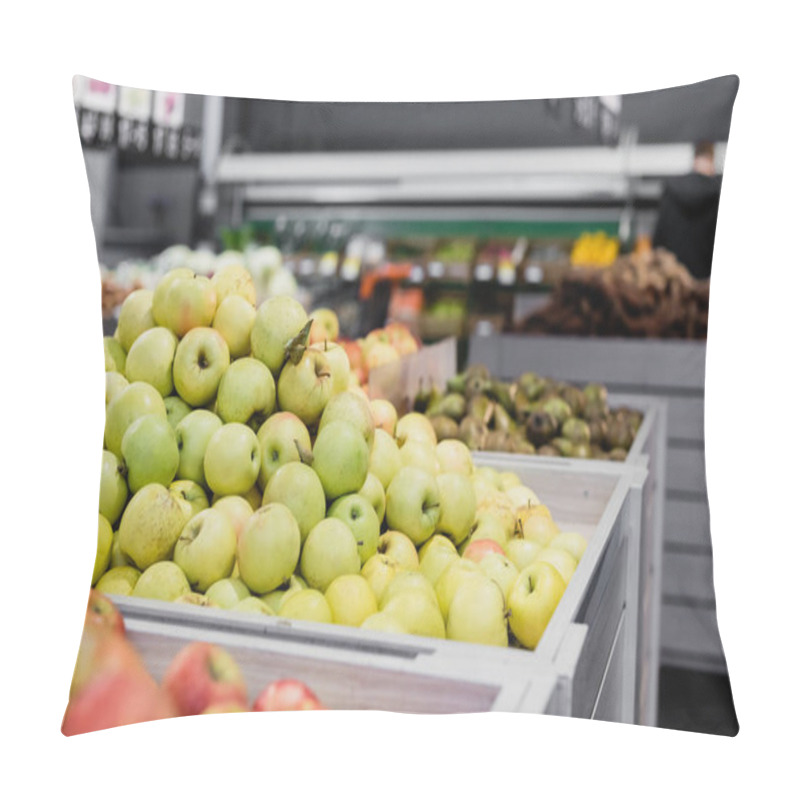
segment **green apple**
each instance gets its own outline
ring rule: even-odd
[[[281,409],[295,414],[307,425],[315,425],[319,421],[324,409],[332,397],[332,379],[330,366],[324,353],[305,348],[297,363],[291,360],[284,365],[277,380],[277,393],[278,403]]]
[[[524,538],[519,536],[515,536],[508,540],[505,550],[508,557],[520,572],[535,561],[536,557],[543,547],[536,542]]]
[[[520,477],[517,474],[510,471],[505,471],[500,473],[499,479],[501,486],[501,490],[505,492],[512,487],[522,485]]]
[[[413,439],[409,439],[398,449],[403,466],[412,467],[423,470],[433,476],[437,476],[439,472],[439,467],[434,448],[427,442]]]
[[[259,486],[263,488],[278,469],[286,463],[301,461],[301,452],[310,453],[312,445],[307,426],[295,415],[286,411],[275,413],[264,422],[257,432],[262,454],[262,461],[258,481]]]
[[[154,290],[152,300],[152,311],[155,324],[160,325],[165,323],[159,320],[167,319],[168,314],[168,304],[167,300],[171,284],[178,279],[182,279],[189,280],[194,278],[195,274],[193,270],[187,267],[172,268],[162,275],[159,279]]]
[[[172,561],[157,561],[145,569],[137,581],[131,594],[136,597],[155,599],[171,602],[184,595],[190,593],[191,589],[187,579],[180,567]]]
[[[105,377],[105,403],[106,409],[115,397],[130,384],[125,376],[117,372],[106,372]]]
[[[422,546],[419,552],[419,570],[428,580],[434,586],[443,572],[453,560],[460,558],[452,541],[444,535],[436,534]]]
[[[531,505],[536,505],[540,504],[540,500],[533,490],[528,487],[521,485],[513,485],[505,490],[505,495],[511,500],[514,507],[518,509]],[[502,490],[502,477],[498,472],[498,481]]]
[[[269,481],[264,491],[262,502],[266,504],[278,501],[290,509],[298,524],[302,542],[306,541],[309,531],[326,516],[326,500],[324,491],[318,476],[311,467],[299,462],[289,462],[278,469]]]
[[[398,446],[392,436],[382,429],[375,429],[373,444],[369,459],[369,472],[373,474],[379,479],[385,491],[393,478],[403,465]]]
[[[273,411],[275,406],[275,385],[271,371],[260,361],[249,356],[233,361],[223,375],[220,381],[217,394],[216,407],[217,413],[225,423],[236,422],[247,424],[255,430],[259,429]]]
[[[366,498],[370,503],[375,511],[379,521],[382,523],[385,515],[385,509],[386,501],[384,488],[379,479],[373,473],[368,473],[367,477],[363,485],[359,491],[359,494]]]
[[[125,375],[130,382],[141,381],[148,383],[158,390],[164,398],[173,392],[173,362],[178,341],[176,336],[168,328],[154,327],[142,333],[133,344],[128,354]]]
[[[360,627],[361,629],[387,632],[392,633],[406,633],[408,632],[403,624],[399,620],[384,612],[377,612],[364,620]]]
[[[173,365],[173,377],[175,389],[180,397],[191,406],[196,408],[206,406],[215,398],[221,378],[230,364],[230,356],[227,344],[219,332],[209,327],[197,327],[189,331],[179,342],[176,349]]]
[[[565,584],[568,584],[572,577],[577,566],[577,562],[571,554],[564,550],[550,546],[541,549],[536,556],[535,561],[548,563],[554,567],[559,573],[563,579]]]
[[[332,397],[346,391],[349,385],[350,375],[350,366],[349,359],[345,350],[338,344],[328,341],[309,345],[309,349],[322,353],[325,357],[330,367],[332,391]]]
[[[175,432],[165,417],[154,414],[147,414],[133,421],[126,431],[121,444],[121,451],[127,472],[127,480],[130,490],[134,493],[148,484],[158,483],[168,487],[177,473],[180,457]]]
[[[525,648],[532,649],[536,648],[566,588],[563,578],[553,566],[545,562],[536,562],[522,569],[511,589],[508,600],[509,618],[509,627],[516,638]]]
[[[400,447],[408,440],[415,440],[427,443],[434,449],[437,443],[437,437],[433,426],[428,418],[423,414],[416,412],[409,412],[398,419],[395,430],[395,437]]]
[[[332,500],[346,494],[356,493],[363,485],[368,473],[369,449],[361,432],[348,422],[338,420],[329,423],[319,432],[313,447],[313,459],[312,466],[319,477],[328,500]]]
[[[238,542],[236,554],[241,579],[254,594],[265,594],[272,591],[289,580],[297,567],[301,548],[301,539],[299,527],[290,510],[280,503],[271,503],[256,510],[243,527]]]
[[[396,620],[405,632],[416,635],[440,638],[445,638],[446,634],[444,620],[435,602],[423,592],[406,591],[399,594],[391,599],[382,610],[388,616]]]
[[[440,472],[444,473],[449,472],[459,473],[467,476],[471,476],[473,472],[473,465],[471,453],[468,447],[462,441],[455,439],[447,439],[437,443],[435,447],[435,453]]]
[[[308,316],[300,303],[288,296],[278,296],[266,299],[258,308],[251,335],[251,350],[253,357],[257,358],[265,364],[277,379],[287,357],[287,348],[292,340],[299,334],[308,322]]]
[[[216,292],[209,278],[191,273],[191,276],[173,276],[162,290],[164,279],[170,277],[170,272],[163,278],[155,290],[153,304],[153,317],[157,325],[169,328],[178,338],[183,337],[193,329],[211,326],[216,311],[217,303]]]
[[[407,535],[396,530],[387,530],[379,536],[377,551],[393,559],[401,569],[412,571],[418,570],[420,565],[418,552],[415,544]]]
[[[374,509],[368,500],[360,494],[355,493],[342,496],[333,502],[328,511],[328,516],[342,520],[350,529],[356,541],[360,560],[362,565],[377,552],[381,523]]]
[[[132,382],[111,401],[106,410],[105,433],[104,431],[105,448],[118,457],[122,457],[121,447],[123,436],[132,422],[147,414],[156,414],[166,420],[166,410],[162,396],[155,388],[144,382]]]
[[[250,591],[240,578],[230,577],[218,581],[213,584],[206,590],[205,595],[210,603],[222,609],[228,609],[232,608],[240,601],[250,596]]]
[[[494,485],[484,477],[477,475],[474,470],[470,477],[472,482],[478,504],[480,506],[498,499],[498,496],[502,494]],[[510,501],[508,501],[509,511],[511,506]]]
[[[171,395],[164,398],[164,402],[166,410],[167,418],[174,430],[181,420],[187,416],[192,411],[191,407],[177,395]]]
[[[231,262],[215,272],[211,279],[211,283],[215,291],[217,299],[217,308],[221,307],[225,299],[232,296],[244,299],[250,307],[254,307],[256,302],[256,291],[253,279],[248,269],[241,264]]]
[[[111,549],[110,553],[109,568],[112,569],[117,567],[132,566],[131,560],[122,552],[119,543],[119,534],[117,530],[113,534]]]
[[[127,295],[120,308],[115,336],[127,353],[135,341],[142,333],[156,325],[152,313],[152,308],[154,292],[146,289],[137,289]]]
[[[559,528],[553,520],[546,516],[535,515],[527,518],[524,523],[522,532],[525,539],[535,542],[543,547],[547,547],[560,532]]]
[[[482,573],[492,580],[498,585],[507,601],[512,586],[519,574],[519,570],[509,558],[499,553],[489,553],[483,557],[479,563],[479,567]]]
[[[133,562],[139,569],[144,570],[154,563],[171,558],[175,544],[186,522],[184,506],[166,487],[159,484],[150,484],[138,490],[129,501],[122,515],[119,530],[119,541],[121,552]]]
[[[292,593],[281,602],[278,613],[280,617],[291,619],[325,623],[329,623],[333,621],[331,610],[325,595],[321,591],[311,588],[306,588]]]
[[[253,613],[262,614],[268,616],[276,616],[274,610],[258,597],[251,596],[241,600],[229,610],[241,613]]]
[[[397,563],[391,558],[380,553],[376,553],[366,561],[361,570],[361,574],[368,582],[375,598],[379,601],[385,589],[401,569]]]
[[[110,555],[113,536],[111,525],[107,519],[101,514],[99,514],[97,542],[95,560],[93,569],[91,585],[94,586],[109,567]]]
[[[474,467],[473,474],[474,478],[484,480],[497,490],[502,492],[502,482],[500,476],[500,472],[495,468],[487,466]]]
[[[369,450],[371,451],[374,438],[375,427],[368,401],[353,392],[346,391],[332,397],[325,407],[318,425],[318,431],[322,431],[328,425],[336,421],[342,421],[350,423],[362,434]]]
[[[435,477],[424,471],[413,467],[404,466],[397,472],[387,490],[386,509],[386,522],[390,528],[406,534],[416,546],[420,546],[433,535],[440,518],[440,496]]]
[[[177,473],[179,479],[189,480],[207,487],[204,468],[204,460],[207,447],[211,438],[223,425],[222,420],[215,414],[205,409],[196,409],[187,414],[177,425],[175,431],[180,457]]]
[[[477,577],[484,578],[477,564],[469,560],[459,559],[450,563],[441,574],[435,586],[435,592],[440,610],[445,621],[447,621],[450,604],[458,588],[465,583]]]
[[[508,629],[506,619],[505,597],[500,587],[491,579],[483,577],[463,582],[455,592],[449,606],[446,628],[447,638],[452,640],[504,647],[508,645]]]
[[[249,356],[251,347],[251,335],[256,317],[256,309],[244,298],[238,295],[229,295],[219,304],[211,326],[220,333],[227,343],[231,359]]]
[[[124,465],[114,454],[107,450],[103,450],[102,456],[99,507],[99,511],[109,522],[112,526],[116,524],[124,508],[128,498],[128,486],[126,480],[126,471]]]
[[[505,552],[510,538],[508,528],[500,514],[489,511],[483,511],[476,515],[475,523],[469,537],[469,541],[488,540],[494,541],[500,545]]]
[[[326,308],[317,308],[311,312],[312,325],[309,334],[309,340],[311,343],[334,342],[338,339],[340,330],[338,317],[332,309]]]
[[[190,513],[192,517],[209,507],[209,502],[205,491],[201,485],[189,480],[178,480],[172,482],[168,487],[171,493],[180,499],[188,503],[191,509]]]
[[[458,473],[443,473],[436,477],[440,500],[440,512],[437,524],[437,532],[448,536],[457,545],[464,541],[470,534],[475,523],[476,509],[476,501],[474,491],[470,479],[465,475]]]
[[[588,543],[585,537],[578,533],[558,533],[550,542],[548,547],[555,548],[566,551],[574,558],[576,562],[580,561],[584,554]]]
[[[368,582],[363,576],[355,575],[340,575],[332,581],[325,592],[325,596],[331,611],[332,619],[335,624],[358,627],[370,616],[378,611],[376,599]]]
[[[257,436],[249,427],[241,423],[226,423],[214,432],[208,441],[203,460],[203,469],[206,482],[210,490],[218,495],[242,495],[249,491],[255,484],[261,465],[261,453]]]
[[[300,572],[310,587],[324,592],[336,577],[347,574],[358,574],[362,566],[355,539],[347,525],[337,518],[326,518],[320,522],[310,531],[303,547],[300,562]]]
[[[308,587],[305,583],[293,574],[288,581],[272,591],[265,594],[261,595],[261,599],[277,614],[284,599],[289,597],[292,594]]]
[[[382,611],[392,599],[406,592],[421,593],[438,606],[437,596],[434,588],[421,572],[410,572],[401,570],[397,572],[378,598],[378,609]]]
[[[394,437],[398,416],[396,408],[389,400],[381,398],[373,398],[369,403],[376,429],[383,429],[389,436]]]
[[[116,372],[126,375],[126,359],[127,361],[126,351],[118,340],[107,335],[103,340],[106,365],[106,371]]]
[[[214,583],[230,576],[236,555],[237,540],[233,527],[225,514],[217,509],[207,508],[194,516],[184,527],[175,545],[173,559],[183,570],[192,588],[203,593]]]
[[[188,592],[190,593],[179,596],[174,602],[180,604],[192,605],[206,607],[215,607],[208,600],[206,596],[197,592]]]
[[[118,566],[110,569],[99,579],[95,587],[99,591],[104,594],[111,595],[118,595],[127,596],[131,595],[138,580],[141,574],[139,570],[131,566]]]
[[[250,503],[244,497],[237,495],[223,496],[213,502],[212,506],[226,515],[231,523],[238,540],[241,531],[254,512],[254,510]]]

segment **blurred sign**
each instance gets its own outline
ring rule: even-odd
[[[127,119],[147,122],[150,118],[152,105],[152,92],[148,90],[132,88],[133,87],[119,87],[119,95],[117,111],[120,116]]]
[[[169,92],[156,92],[155,96],[153,114],[153,120],[155,124],[162,127],[175,129],[181,127],[184,121],[185,103],[185,95],[179,93]]]

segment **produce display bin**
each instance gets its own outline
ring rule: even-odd
[[[254,670],[253,685],[261,684],[265,678],[293,676],[308,683],[333,708],[376,708],[427,713],[487,710],[510,710],[634,722],[641,487],[647,471],[641,466],[589,462],[548,463],[529,457],[511,462],[492,454],[475,454],[475,464],[515,470],[549,508],[561,527],[587,536],[588,547],[536,650],[480,645],[190,606],[115,596],[134,641],[157,676],[168,661],[169,639],[218,641],[242,659],[245,670]]]

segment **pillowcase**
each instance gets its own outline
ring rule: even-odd
[[[484,103],[300,103],[180,95],[75,78],[75,103],[90,189],[102,284],[106,396],[96,558],[81,644],[62,730],[68,735],[179,715],[254,710],[368,708],[435,713],[499,710],[557,714],[729,734],[738,731],[716,622],[702,424],[709,281],[724,152],[738,80],[730,76],[679,88],[626,96]]]

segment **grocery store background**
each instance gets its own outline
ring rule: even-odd
[[[76,80],[76,110],[91,192],[93,222],[104,279],[104,327],[112,332],[115,313],[128,290],[154,284],[160,274],[190,254],[197,271],[213,271],[216,255],[228,250],[259,252],[257,283],[261,296],[290,291],[310,308],[324,305],[336,309],[345,335],[356,338],[394,318],[407,324],[426,343],[457,336],[460,366],[479,352],[500,354],[495,369],[508,364],[505,379],[537,366],[515,362],[505,344],[536,334],[540,351],[576,334],[600,339],[604,355],[585,349],[589,361],[612,358],[620,339],[641,341],[643,362],[655,363],[672,347],[686,347],[703,357],[707,295],[688,278],[695,317],[650,330],[646,342],[630,318],[656,320],[656,312],[639,309],[625,320],[586,313],[586,298],[595,297],[602,275],[624,270],[631,253],[658,273],[664,259],[650,250],[665,181],[691,171],[695,142],[714,142],[717,172],[722,172],[736,78],[724,78],[680,88],[620,97],[480,103],[418,104],[288,103],[154,93]],[[670,401],[661,619],[660,726],[731,733],[737,729],[716,622],[703,447],[703,387],[610,374],[604,380],[612,390],[650,394]],[[587,364],[564,365],[571,376]]]

